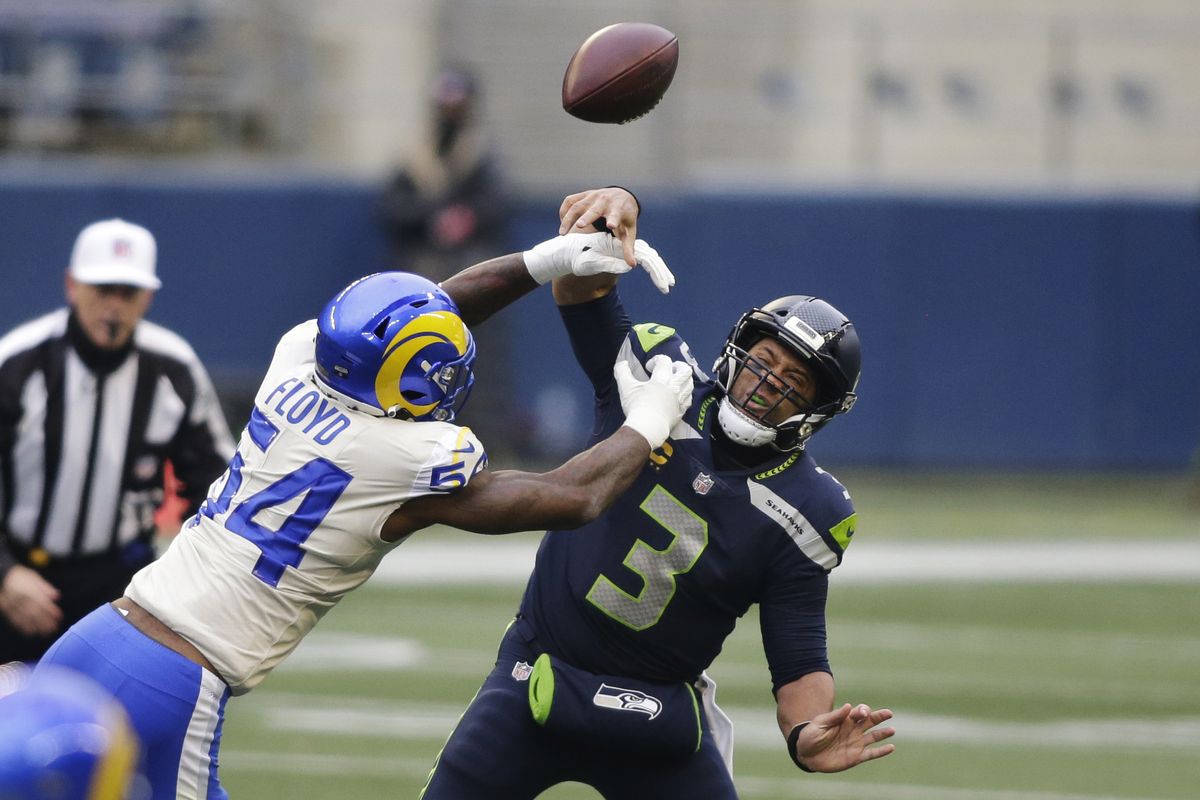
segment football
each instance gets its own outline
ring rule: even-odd
[[[647,23],[623,22],[600,29],[587,38],[572,56],[565,72],[562,89],[562,107],[571,115],[588,122],[624,124],[644,115],[657,105],[672,82],[678,62],[678,39],[673,33],[659,26]]]

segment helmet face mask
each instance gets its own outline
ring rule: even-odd
[[[726,435],[736,443],[753,447],[769,444],[780,452],[802,449],[808,438],[836,415],[849,411],[855,402],[861,356],[857,334],[848,319],[827,302],[812,297],[796,295],[778,299],[744,314],[728,336],[722,353],[713,368],[723,395],[717,417]],[[816,381],[816,391],[812,403],[785,380],[752,355],[751,349],[765,337],[777,342],[804,364]],[[739,379],[746,373],[757,379],[757,384],[740,400],[731,393]],[[797,410],[784,420],[768,421],[786,401]],[[765,405],[760,401],[765,396],[777,399]],[[761,399],[753,408],[749,405],[754,398]],[[771,387],[766,394],[760,390]]]
[[[370,275],[351,284],[328,303],[319,317],[316,347],[316,377],[321,385],[350,407],[372,414],[406,419],[452,421],[468,399],[473,383],[474,341],[451,298],[435,284],[419,276],[399,271]]]

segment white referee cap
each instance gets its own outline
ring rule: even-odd
[[[162,283],[156,276],[156,243],[152,234],[141,226],[115,218],[90,224],[79,234],[73,248],[69,271],[74,280],[89,284],[118,284],[135,286],[146,289],[159,289]]]

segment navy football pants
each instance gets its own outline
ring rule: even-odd
[[[440,755],[422,796],[422,800],[530,800],[557,783],[573,781],[592,786],[608,800],[669,800],[673,798],[703,798],[707,800],[737,800],[732,779],[705,723],[701,749],[692,756],[670,759],[633,755],[607,750],[599,740],[595,746],[549,734],[532,719],[528,697],[528,681],[516,681],[512,672],[518,661],[531,665],[540,653],[522,621],[511,626],[500,645],[497,663],[467,710]]]

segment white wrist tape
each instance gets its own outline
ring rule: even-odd
[[[646,439],[652,450],[659,448],[666,442],[670,432],[670,426],[667,420],[660,414],[645,408],[639,408],[632,411],[625,420],[624,426],[629,427]]]
[[[544,285],[554,279],[570,273],[569,266],[565,271],[555,264],[556,259],[554,255],[534,248],[523,252],[523,258],[527,269],[532,278],[540,285]]]

